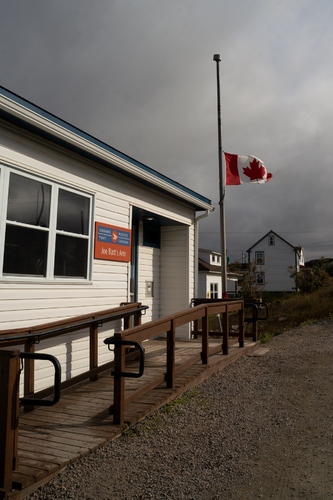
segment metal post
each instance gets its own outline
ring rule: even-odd
[[[221,114],[220,82],[219,64],[221,60],[220,54],[215,54],[212,60],[216,61],[217,81],[217,98],[218,120],[218,145],[219,167],[219,194],[220,198],[219,202],[220,208],[220,229],[221,251],[221,272],[222,294],[222,298],[227,298],[227,276],[226,253],[226,242],[225,219],[224,199],[225,197],[225,184],[222,157],[223,152],[222,147],[222,137]]]

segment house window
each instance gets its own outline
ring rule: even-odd
[[[218,283],[211,283],[210,286],[210,298],[213,299],[217,299],[218,297]]]
[[[148,220],[143,222],[143,246],[151,247],[156,248],[160,248],[160,225],[155,222],[153,222]]]
[[[259,285],[264,285],[265,283],[265,274],[263,273],[256,273],[256,283]]]
[[[275,236],[273,235],[269,235],[268,238],[268,245],[270,246],[274,246],[275,244]]]
[[[265,264],[264,263],[264,252],[258,251],[256,252],[255,253],[255,263],[259,265]]]
[[[90,267],[91,216],[92,196],[41,178],[22,173],[11,168],[2,168],[1,179],[4,195],[1,226],[5,228],[1,235],[3,253],[0,258],[2,276],[14,278],[22,277],[45,278],[49,279],[62,278],[89,279]]]
[[[218,255],[212,254],[211,257],[211,263],[215,265],[219,265],[220,263],[220,256]]]

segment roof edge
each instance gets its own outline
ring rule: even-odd
[[[0,109],[19,120],[26,125],[27,130],[30,126],[53,137],[55,142],[61,141],[70,146],[74,146],[84,153],[91,155],[109,163],[110,167],[114,166],[121,170],[125,175],[128,174],[176,197],[195,206],[196,210],[207,210],[212,211],[211,200],[203,196],[121,152],[72,125],[8,90],[0,86]]]
[[[269,235],[272,234],[273,234],[281,240],[287,244],[291,247],[296,251],[296,247],[277,234],[277,233],[272,230],[271,230],[267,233],[255,243],[247,250],[246,251],[247,253],[251,251],[252,249],[253,248]]]

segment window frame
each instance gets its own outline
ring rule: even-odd
[[[210,285],[210,298],[214,299],[218,299],[218,282],[211,282]],[[214,296],[214,297],[212,296],[213,294]]]
[[[268,238],[268,246],[274,246],[275,244],[275,235],[269,235]]]
[[[257,272],[256,275],[256,284],[260,285],[264,285],[265,283],[265,273],[263,272]]]
[[[26,282],[53,283],[57,282],[62,283],[91,283],[92,279],[93,245],[93,230],[94,206],[95,198],[94,193],[76,187],[29,170],[2,161],[0,164],[0,206],[1,210],[0,219],[0,282]],[[48,232],[46,256],[46,271],[45,276],[37,275],[12,274],[3,272],[5,249],[5,242],[7,225],[16,226]],[[47,228],[19,222],[15,221],[7,220],[7,213],[10,177],[11,173],[30,179],[34,181],[49,185],[51,189],[50,211],[49,218],[49,227]],[[87,244],[86,277],[66,276],[55,276],[55,261],[56,239],[57,235],[62,235],[87,240]],[[60,189],[83,197],[89,200],[88,228],[88,235],[83,235],[57,229],[57,214],[59,191]]]
[[[256,265],[264,265],[265,263],[265,258],[264,251],[256,251],[255,254],[255,261]],[[261,256],[262,254],[262,258]]]
[[[161,245],[161,228],[159,224],[154,221],[146,220],[143,221],[142,234],[143,234],[142,241],[142,245],[145,247],[155,248],[160,249]],[[148,234],[153,234],[156,238],[156,242],[149,241],[149,238],[147,238]]]

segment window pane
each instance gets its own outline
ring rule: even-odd
[[[256,264],[264,264],[264,252],[256,252],[255,254],[256,260]]]
[[[51,194],[51,186],[38,181],[17,174],[11,173],[10,178],[7,215],[7,219],[13,221],[44,227],[49,227],[50,202]]]
[[[7,274],[29,275],[40,276],[46,276],[46,270],[48,233],[49,232],[40,230],[16,226],[7,225],[6,230],[5,247],[3,272]]]
[[[55,262],[54,275],[59,277],[61,276],[87,278],[87,264],[88,240],[84,239],[61,235],[57,235],[56,240]]]
[[[160,226],[156,224],[148,222],[144,222],[143,229],[143,245],[158,248],[160,248]]]
[[[84,235],[88,235],[89,227],[89,215],[90,199],[86,197],[65,190],[59,189],[57,224],[57,229],[63,231]]]

